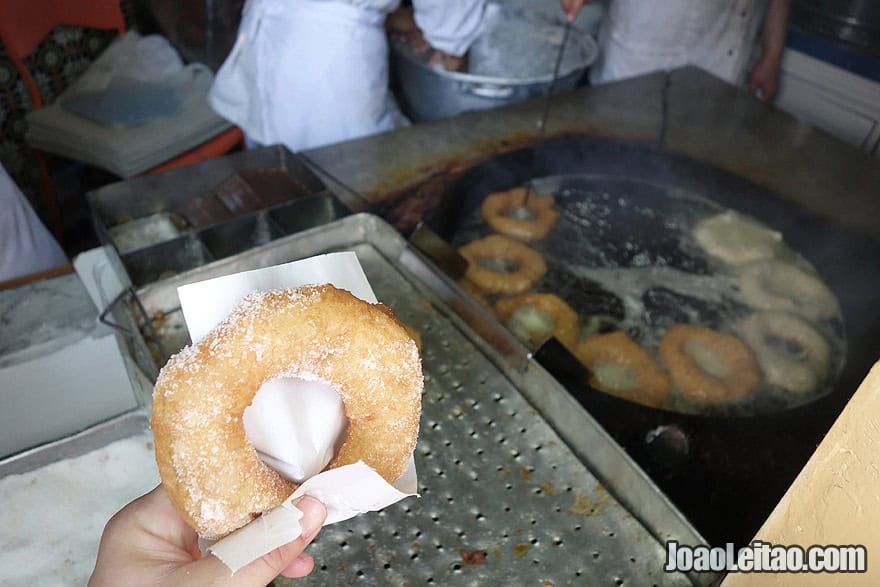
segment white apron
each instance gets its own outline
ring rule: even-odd
[[[217,74],[208,101],[218,113],[241,128],[252,142],[265,145],[280,143],[295,151],[352,139],[393,129],[405,120],[399,112],[388,88],[388,49],[384,28],[385,15],[399,4],[399,0],[249,0],[245,6],[236,44]],[[414,3],[417,20],[431,45],[451,53],[463,53],[478,34],[484,0],[419,0]]]
[[[742,84],[751,65],[756,39],[767,8],[767,0],[612,0],[599,34],[600,54],[591,71],[591,82],[598,84],[618,80],[660,70],[667,70],[688,65],[695,65],[733,84]]]
[[[27,199],[1,165],[0,167],[0,282],[50,269],[69,262],[61,248],[37,216]]]

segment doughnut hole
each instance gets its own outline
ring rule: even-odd
[[[520,270],[520,265],[515,260],[507,258],[480,258],[478,264],[482,267],[491,271],[502,273],[515,273]]]
[[[584,318],[580,333],[580,338],[585,338],[601,334],[605,334],[621,329],[618,322],[613,316],[605,315],[591,315]]]
[[[793,339],[769,334],[764,337],[764,342],[775,352],[793,361],[803,363],[809,361],[809,355],[806,348],[801,343]]]
[[[709,375],[718,378],[724,378],[731,375],[730,367],[722,356],[717,352],[703,343],[695,341],[688,341],[683,346],[682,351],[693,359],[697,366],[703,371]]]
[[[243,420],[247,438],[254,446],[260,459],[288,480],[299,483],[321,472],[331,461],[344,441],[348,424],[341,396],[335,388],[327,382],[296,377],[276,377],[263,384],[257,392],[251,404],[244,412]]]
[[[598,383],[600,388],[608,390],[610,392],[623,393],[638,388],[639,384],[637,377],[629,367],[617,363],[609,362],[602,362],[595,365],[592,372]]]
[[[552,335],[554,330],[554,322],[553,317],[532,305],[526,305],[522,306],[516,310],[506,324],[513,334],[521,341],[530,346],[536,347]]]
[[[506,209],[504,213],[505,216],[516,220],[535,220],[538,216],[527,207],[522,205],[520,206],[512,206]]]

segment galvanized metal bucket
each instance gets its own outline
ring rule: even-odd
[[[400,85],[404,110],[416,122],[435,120],[470,111],[491,109],[533,97],[545,95],[552,83],[554,64],[563,37],[564,23],[562,10],[552,13],[532,10],[508,4],[490,3],[486,6],[482,31],[469,51],[470,73],[453,72],[427,63],[429,54],[415,55],[407,46],[392,44],[392,63]],[[558,79],[553,89],[554,93],[573,89],[596,58],[599,48],[589,32],[576,21],[567,41]]]

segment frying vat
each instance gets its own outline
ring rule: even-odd
[[[746,543],[774,507],[876,359],[873,345],[880,335],[880,314],[874,303],[880,276],[865,270],[866,260],[878,258],[880,243],[819,218],[752,183],[714,167],[645,146],[583,138],[565,138],[493,157],[455,176],[439,176],[431,180],[444,188],[433,191],[427,184],[382,205],[382,212],[406,232],[413,217],[413,201],[407,202],[406,215],[400,215],[397,204],[424,195],[426,200],[419,203],[426,224],[444,239],[454,243],[461,225],[488,193],[509,189],[536,177],[582,173],[644,181],[672,189],[701,194],[720,205],[751,216],[782,232],[789,246],[804,256],[818,271],[839,299],[848,343],[845,362],[831,393],[809,404],[789,410],[745,418],[691,415],[648,408],[590,389],[583,369],[573,362],[558,361],[547,367],[656,481],[661,488],[710,541]],[[537,353],[537,359],[547,361],[547,354]]]

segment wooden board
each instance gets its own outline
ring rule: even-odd
[[[806,465],[754,538],[771,544],[808,546],[817,545],[863,545],[867,547],[868,573],[812,574],[729,574],[722,587],[794,585],[802,586],[865,585],[880,585],[880,561],[876,558],[880,551],[880,363],[876,363]]]

